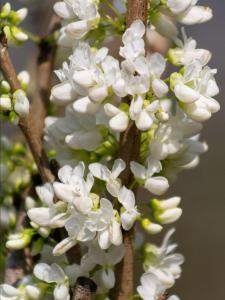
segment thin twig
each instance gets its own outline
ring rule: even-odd
[[[123,233],[123,237],[125,249],[125,255],[123,261],[117,266],[116,271],[116,281],[115,286],[112,292],[111,296],[113,300],[127,300],[131,298],[133,294],[134,280],[134,227],[129,231]],[[120,156],[126,163],[126,168],[121,177],[122,183],[128,187],[131,183],[133,177],[130,168],[130,163],[132,160],[137,161],[139,157],[140,145],[140,133],[133,121],[130,121],[129,125],[127,129],[120,137]],[[127,28],[132,24],[132,22],[138,19],[142,20],[146,26],[147,23],[148,0],[128,0],[127,9]],[[126,98],[122,101],[129,103],[131,99]]]

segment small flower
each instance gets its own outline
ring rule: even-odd
[[[161,285],[163,285],[165,289],[169,288],[173,286],[175,282],[175,280],[179,278],[181,274],[181,265],[184,261],[184,257],[180,254],[176,253],[173,253],[177,246],[176,244],[170,244],[169,241],[171,236],[175,230],[171,229],[166,235],[162,244],[161,247],[156,247],[155,245],[147,244],[145,250],[145,262],[144,264],[146,272],[155,275],[159,280]]]
[[[136,220],[140,215],[137,210],[137,208],[135,205],[135,197],[133,192],[125,187],[124,185],[120,190],[118,196],[118,200],[123,206],[123,208],[121,210],[121,216],[120,214],[123,229],[128,231],[132,228],[134,223]]]
[[[92,224],[89,225],[90,230],[93,231],[97,231],[98,235],[98,242],[101,248],[101,249],[105,250],[109,248],[111,244],[118,246],[122,244],[122,233],[120,224],[118,220],[117,211],[114,210],[112,204],[108,199],[102,198],[100,201],[100,207],[98,211],[94,211],[89,214],[89,216],[91,219]]]
[[[48,283],[55,283],[55,286],[53,294],[55,300],[59,300],[63,299],[68,300],[70,299],[69,290],[69,282],[68,278],[65,274],[61,267],[56,264],[55,263],[50,266],[44,263],[38,263],[34,268],[34,275],[39,279]]]
[[[140,20],[135,20],[131,25],[125,32],[122,38],[122,39],[124,46],[120,48],[120,55],[126,59],[129,60],[133,60],[137,57],[145,54],[145,49],[143,37],[145,33],[145,27],[142,21]]]
[[[163,195],[161,194],[165,193],[169,186],[168,180],[164,177],[160,176],[152,176],[156,173],[158,173],[162,170],[162,166],[160,162],[160,161],[154,159],[150,157],[149,157],[148,161],[148,165],[147,169],[142,165],[136,162],[131,162],[130,167],[131,165],[131,170],[134,175],[137,179],[139,179],[144,182],[144,186],[146,189],[154,194],[159,195]]]
[[[177,38],[174,38],[174,42],[179,46],[175,48],[171,48],[168,52],[168,57],[171,62],[175,65],[177,66],[184,65],[184,66],[189,64],[196,60],[199,60],[203,66],[207,64],[210,60],[212,55],[211,55],[210,51],[203,49],[196,49],[197,45],[197,42],[192,38],[187,38],[187,37],[183,27],[182,29],[183,41]]]
[[[124,111],[109,103],[108,103],[104,105],[104,107],[106,115],[110,117],[109,124],[109,126],[113,131],[118,132],[123,132],[127,129],[129,122],[129,118],[127,114]]]
[[[119,263],[123,258],[125,253],[123,244],[119,246],[111,246],[107,251],[103,251],[99,246],[97,243],[92,243],[89,247],[87,256],[97,265],[101,268],[95,272],[93,278],[93,279],[96,283],[98,287],[98,292],[100,293],[104,293],[108,291],[110,289],[114,287],[115,283],[115,278],[114,269],[115,265]]]
[[[138,95],[137,99],[133,99],[130,106],[130,116],[132,120],[134,120],[136,125],[139,130],[145,131],[151,128],[151,127],[155,121],[157,121],[155,114],[157,113],[160,107],[159,101],[157,100],[154,101],[150,104],[145,107],[143,107],[144,103],[144,101],[142,97]]]
[[[125,168],[125,162],[121,159],[117,159],[114,163],[111,171],[105,166],[99,163],[94,163],[89,165],[89,169],[93,176],[97,178],[106,182],[106,187],[108,191],[112,196],[116,197],[118,196],[121,185],[120,179],[118,178],[121,173]]]

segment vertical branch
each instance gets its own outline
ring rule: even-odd
[[[112,299],[117,300],[126,300],[131,299],[133,294],[134,282],[134,227],[129,231],[123,233],[124,244],[125,248],[125,255],[123,261],[117,266],[116,273],[116,282],[115,287],[112,292]],[[136,126],[134,122],[130,120],[129,125],[127,129],[120,137],[120,151],[119,149],[120,158],[126,162],[126,168],[121,177],[122,183],[127,186],[131,183],[133,176],[130,169],[130,163],[132,160],[137,161],[139,157],[140,145],[140,133]],[[132,24],[132,22],[138,19],[142,20],[145,25],[147,24],[148,0],[128,0],[127,9],[127,28]],[[123,102],[130,103],[130,99],[128,97],[124,99],[123,98]]]

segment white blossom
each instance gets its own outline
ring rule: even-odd
[[[109,124],[109,126],[113,131],[118,132],[123,132],[127,129],[129,122],[129,118],[127,114],[124,111],[109,103],[106,103],[104,107],[106,115],[110,117]]]
[[[59,265],[55,264],[55,263],[50,266],[48,264],[42,263],[38,263],[34,268],[34,275],[39,279],[45,282],[50,283],[55,283],[55,286],[53,294],[55,300],[59,300],[63,299],[68,300],[70,299],[69,290],[69,281],[63,270]]]
[[[120,55],[126,59],[131,61],[138,57],[138,56],[146,54],[145,53],[145,46],[144,42],[143,37],[145,33],[145,27],[142,21],[139,20],[135,20],[131,25],[125,32],[123,35],[122,40],[124,46],[120,48]]]
[[[123,208],[121,210],[121,216],[120,214],[123,229],[128,231],[132,228],[134,223],[136,220],[140,215],[137,210],[137,208],[135,205],[135,197],[133,192],[125,187],[124,185],[119,192],[118,197],[118,201],[122,204]]]
[[[59,40],[59,44],[63,46],[73,46],[73,39],[78,40],[85,36],[89,31],[95,27],[98,22],[99,17],[98,12],[97,2],[92,0],[73,0],[65,1],[67,0],[58,2],[54,6],[54,10],[59,16],[65,20],[64,26],[61,30],[61,34]]]
[[[94,163],[89,165],[89,169],[93,176],[101,180],[106,182],[106,187],[108,191],[112,196],[117,197],[119,193],[121,186],[121,182],[119,178],[118,178],[121,173],[125,168],[126,167],[125,162],[121,159],[117,159],[114,163],[111,171],[105,166],[99,163]]]
[[[146,251],[145,270],[148,273],[152,274],[158,278],[160,282],[165,288],[165,289],[169,288],[173,286],[175,282],[175,280],[179,278],[181,274],[181,265],[184,261],[183,255],[177,253],[173,253],[177,246],[176,244],[171,244],[169,243],[171,236],[174,232],[174,229],[171,229],[166,235],[162,244],[161,247],[152,246],[151,244],[147,245],[145,251]]]
[[[146,189],[154,194],[159,195],[163,195],[161,194],[165,193],[169,186],[168,181],[165,177],[161,176],[153,176],[153,175],[158,173],[162,170],[162,166],[160,162],[161,161],[155,160],[156,159],[150,157],[147,162],[148,166],[147,169],[142,165],[136,162],[131,162],[131,170],[134,175],[137,179],[139,179],[144,182],[144,186]]]
[[[130,116],[132,120],[134,120],[136,125],[139,130],[145,131],[149,129],[150,129],[153,124],[153,123],[157,121],[155,114],[159,111],[160,107],[159,101],[157,100],[154,101],[146,106],[144,105],[144,101],[142,97],[138,95],[137,99],[133,99],[130,106]]]
[[[168,55],[171,62],[178,66],[191,64],[194,60],[199,60],[203,66],[207,64],[210,60],[212,55],[211,52],[205,49],[196,49],[197,45],[197,41],[192,38],[187,38],[187,37],[183,27],[182,29],[182,33],[183,41],[177,38],[173,38],[177,46],[177,48],[173,48],[169,50]]]
[[[74,112],[71,106],[66,108],[65,117],[61,118],[48,117],[46,120],[46,124],[45,131],[46,132],[45,139],[49,148],[51,149],[51,144],[57,150],[57,148],[61,149],[61,144],[65,143],[69,149],[93,151],[95,149],[101,144],[102,136],[99,129],[96,125],[96,117],[91,115],[83,114],[78,113]]]
[[[117,211],[114,210],[112,204],[108,199],[102,198],[100,201],[100,208],[98,211],[94,211],[90,213],[90,216],[92,220],[89,228],[93,231],[97,231],[98,233],[98,242],[102,250],[103,249],[104,250],[109,248],[111,244],[117,246],[121,245],[122,243],[122,233],[120,224],[118,218]]]
[[[93,262],[94,263],[101,267],[101,268],[94,273],[93,280],[97,283],[98,289],[98,293],[103,293],[114,287],[115,283],[115,278],[114,269],[115,265],[119,263],[122,259],[123,258],[125,253],[124,246],[123,244],[119,246],[112,246],[106,251],[102,250],[97,243],[92,243],[89,247],[88,252],[88,256]]]
[[[184,75],[177,81],[174,88],[174,92],[177,98],[182,102],[184,111],[194,120],[200,122],[208,120],[212,114],[217,112],[220,108],[219,104],[213,97],[219,93],[219,89],[214,78],[214,76],[218,70],[214,70],[207,67],[202,68],[202,64],[198,61],[194,61],[194,62],[187,66],[184,71]],[[187,85],[191,82],[191,86]]]

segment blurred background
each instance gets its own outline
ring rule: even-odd
[[[179,245],[179,252],[184,254],[186,261],[183,267],[183,273],[181,279],[178,280],[174,290],[177,295],[184,300],[200,300],[225,299],[225,106],[223,105],[225,94],[225,1],[217,0],[205,0],[198,3],[208,5],[214,10],[214,18],[209,22],[205,24],[186,27],[187,35],[192,37],[198,41],[198,48],[203,48],[208,49],[214,54],[209,66],[219,69],[216,78],[221,91],[218,99],[221,105],[221,110],[210,121],[205,124],[202,136],[202,140],[206,140],[209,146],[209,151],[201,157],[201,162],[199,166],[193,170],[181,173],[176,182],[170,189],[169,195],[178,195],[182,197],[183,216],[176,224],[177,229],[175,234],[174,239]],[[34,0],[29,2],[30,12],[31,12],[24,25],[32,31],[38,33],[43,32],[47,25],[48,21],[48,13],[51,8],[51,1],[40,1]],[[31,59],[37,55],[37,50],[29,41],[25,47],[11,50],[14,62],[18,71],[31,67]],[[11,0],[13,7],[19,7],[29,4],[25,1]],[[7,133],[12,132],[11,127],[1,127],[1,133]],[[1,5],[8,1],[0,1]]]

